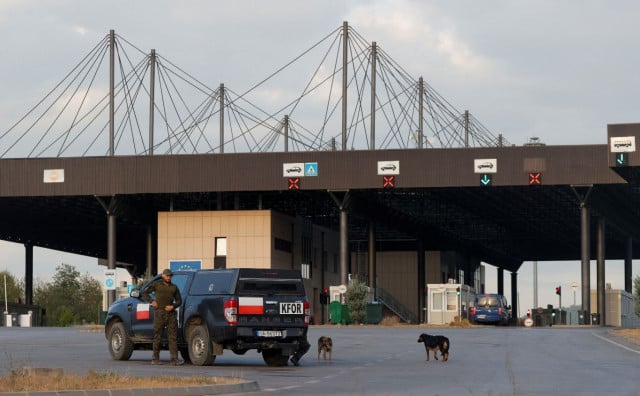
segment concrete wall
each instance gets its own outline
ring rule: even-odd
[[[305,287],[311,304],[315,322],[320,322],[322,307],[319,303],[319,294],[322,288],[339,284],[339,233],[324,228],[307,224],[302,219],[291,217],[268,210],[247,210],[245,211],[210,211],[164,212],[158,213],[158,259],[157,272],[167,269],[171,260],[201,260],[203,269],[214,269],[215,249],[215,240],[219,237],[226,238],[227,253],[226,260],[226,268],[286,268],[301,269],[304,262],[312,267],[310,279],[305,279]],[[302,243],[304,233],[308,234],[307,257],[303,253]],[[324,275],[321,270],[323,258],[325,268]]]

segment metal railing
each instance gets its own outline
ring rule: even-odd
[[[376,290],[377,299],[388,308],[397,315],[403,320],[408,323],[418,323],[418,319],[417,315],[397,300],[388,292],[384,289],[379,287]]]

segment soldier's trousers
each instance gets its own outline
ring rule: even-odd
[[[162,338],[164,331],[165,326],[167,330],[167,336],[169,347],[171,360],[178,358],[177,337],[178,333],[177,318],[177,311],[175,310],[168,312],[162,309],[157,309],[154,313],[154,321],[153,326],[154,330],[153,347],[153,359],[155,360],[159,359],[159,355]]]

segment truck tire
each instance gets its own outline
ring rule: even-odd
[[[283,355],[281,349],[266,349],[262,351],[263,359],[268,366],[275,367],[286,366],[288,363],[289,356]]]
[[[189,332],[188,341],[188,354],[192,364],[199,366],[212,365],[215,360],[215,356],[213,352],[212,344],[206,327],[201,325],[195,327]]]
[[[110,329],[108,338],[109,342],[109,350],[110,354],[114,360],[127,360],[131,357],[133,350],[133,344],[126,333],[124,326],[122,322],[118,322],[113,324]]]

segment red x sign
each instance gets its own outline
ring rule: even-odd
[[[300,178],[288,178],[288,189],[291,190],[299,190],[300,188]]]
[[[395,187],[395,176],[383,176],[383,188],[387,189],[391,189]]]
[[[528,184],[531,185],[541,185],[541,173],[539,172],[535,172],[533,173],[529,173],[529,180]]]

